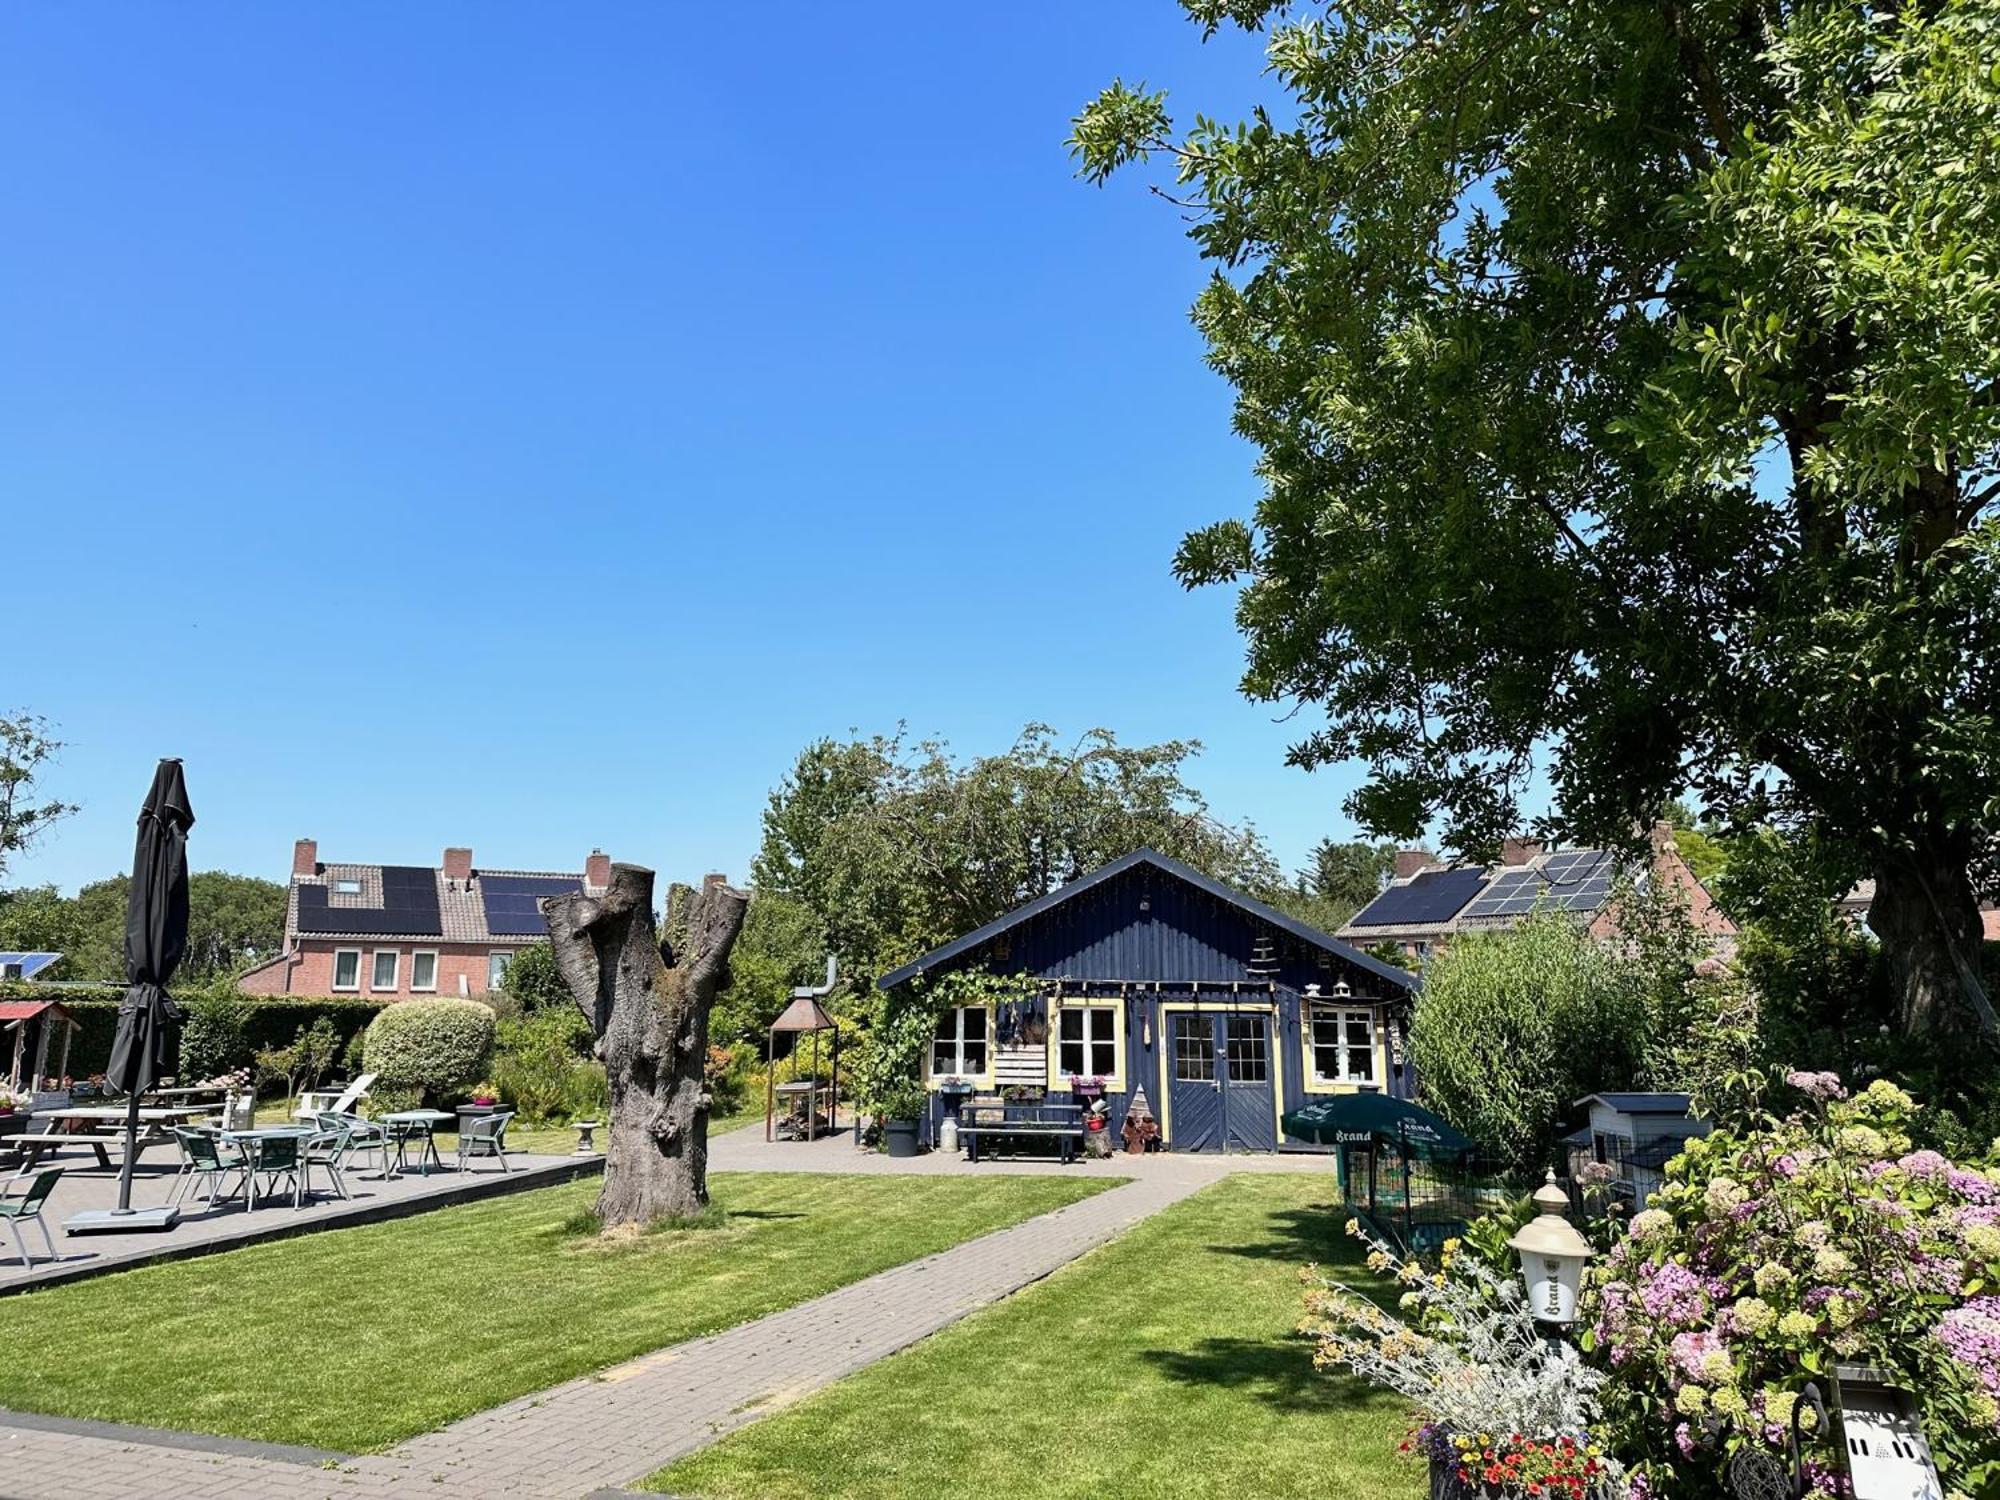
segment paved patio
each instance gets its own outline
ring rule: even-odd
[[[182,1218],[172,1231],[68,1235],[62,1221],[81,1211],[116,1207],[118,1182],[117,1157],[109,1171],[99,1167],[88,1151],[67,1151],[45,1163],[66,1169],[44,1213],[59,1259],[42,1259],[40,1237],[31,1225],[21,1231],[36,1259],[23,1268],[10,1239],[0,1236],[0,1295],[124,1269],[153,1260],[182,1258],[273,1238],[371,1222],[501,1193],[545,1186],[602,1170],[602,1159],[509,1153],[510,1172],[504,1174],[489,1160],[462,1174],[449,1165],[426,1176],[410,1173],[383,1182],[357,1168],[345,1174],[351,1198],[343,1201],[324,1192],[324,1178],[314,1176],[322,1192],[294,1210],[288,1198],[265,1200],[253,1212],[239,1199],[218,1207],[184,1199]],[[136,1167],[131,1202],[141,1208],[165,1203],[178,1168],[164,1152]]]

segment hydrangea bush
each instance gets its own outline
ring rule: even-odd
[[[1880,1079],[1852,1098],[1832,1073],[1791,1073],[1786,1079],[1801,1105],[1787,1116],[1758,1112],[1745,1127],[1692,1141],[1668,1167],[1666,1182],[1591,1277],[1581,1344],[1611,1376],[1599,1393],[1615,1452],[1633,1464],[1633,1495],[1721,1495],[1725,1465],[1746,1444],[1782,1450],[1798,1393],[1839,1359],[1881,1366],[1923,1401],[1928,1436],[1948,1487],[1967,1496],[2000,1487],[2000,1178],[1993,1149],[1980,1161],[1955,1162],[1913,1146],[1908,1130],[1914,1102],[1902,1089]],[[1808,1453],[1807,1471],[1817,1491],[1839,1493],[1830,1452]]]

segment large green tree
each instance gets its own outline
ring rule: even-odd
[[[38,781],[44,769],[61,748],[61,743],[51,737],[49,721],[37,715],[21,712],[0,717],[0,877],[5,874],[12,856],[30,846],[52,823],[76,811],[76,805],[39,794]]]
[[[282,945],[286,910],[286,888],[276,882],[219,871],[202,871],[189,877],[189,942],[179,972],[189,984],[234,974],[277,952]],[[121,982],[125,979],[124,932],[130,889],[129,876],[121,874],[87,884],[65,903],[67,914],[48,913],[44,921],[61,921],[60,931],[66,933],[64,977],[75,979]]]
[[[1066,746],[1044,725],[1030,725],[1009,752],[961,761],[941,741],[910,742],[900,736],[813,743],[770,797],[754,872],[756,889],[796,901],[817,919],[820,951],[838,953],[847,972],[862,982],[1138,847],[1148,846],[1255,893],[1271,894],[1282,884],[1275,862],[1255,831],[1218,822],[1184,774],[1199,745],[1184,740],[1137,747],[1121,746],[1109,731],[1095,730]],[[816,945],[795,929],[780,949],[805,954]]]
[[[1164,152],[1200,253],[1218,266],[1194,313],[1214,365],[1236,388],[1236,428],[1259,447],[1266,492],[1252,520],[1229,520],[1186,539],[1176,565],[1186,584],[1237,581],[1252,696],[1322,705],[1327,719],[1292,752],[1305,766],[1359,757],[1372,773],[1351,808],[1369,829],[1404,837],[1435,821],[1457,847],[1484,847],[1510,828],[1539,757],[1558,792],[1557,832],[1620,839],[1685,787],[1712,813],[1844,847],[1878,882],[1872,920],[1892,964],[1902,1025],[1918,1031],[1969,1023],[1979,930],[1976,874],[2000,819],[2000,476],[2000,0],[1590,0],[1183,1],[1197,23],[1264,31],[1275,100],[1245,122],[1172,125],[1162,93],[1115,84],[1079,115],[1071,142],[1089,178]]]

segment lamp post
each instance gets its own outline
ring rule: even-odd
[[[1539,1215],[1510,1238],[1509,1245],[1518,1255],[1530,1311],[1536,1321],[1561,1331],[1575,1321],[1583,1267],[1595,1251],[1567,1217],[1568,1200],[1550,1170],[1543,1186],[1532,1196]]]

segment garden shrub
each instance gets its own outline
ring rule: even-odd
[[[565,1004],[497,1023],[491,1075],[503,1101],[526,1121],[549,1121],[572,1114],[579,1089],[588,1097],[591,1089],[574,1077],[578,1070],[596,1066],[601,1078],[602,1067],[588,1061],[592,1042],[591,1028],[574,1006]]]
[[[496,1031],[492,1008],[473,1000],[442,998],[404,1001],[386,1007],[368,1027],[364,1047],[367,1069],[378,1074],[382,1085],[401,1094],[413,1090],[432,1100],[464,1087],[486,1074]],[[378,1087],[374,1102],[381,1107],[383,1090]]]
[[[1579,1097],[1604,1089],[1631,1085],[1639,1073],[1649,1038],[1646,977],[1635,963],[1603,948],[1569,917],[1555,911],[1533,914],[1509,932],[1460,936],[1426,968],[1421,1002],[1416,1009],[1409,1046],[1425,1102],[1506,1165],[1523,1172],[1545,1165],[1563,1122]]]
[[[178,1075],[184,1079],[207,1079],[238,1069],[249,1062],[253,1053],[246,1029],[248,1002],[231,988],[214,987],[180,999],[183,1015],[178,1058]]]
[[[1849,1099],[1835,1074],[1795,1072],[1787,1077],[1806,1103],[1783,1119],[1763,1114],[1744,1127],[1689,1142],[1645,1210],[1636,1215],[1587,1288],[1585,1345],[1609,1373],[1600,1394],[1616,1451],[1638,1469],[1634,1495],[1721,1496],[1727,1463],[1745,1446],[1777,1454],[1798,1393],[1836,1359],[1876,1365],[1923,1403],[1926,1432],[1948,1490],[1990,1495],[2000,1483],[2000,1263],[2000,1173],[1990,1152],[1962,1163],[1912,1145],[1910,1095],[1883,1079]],[[1840,1484],[1823,1441],[1808,1457],[1814,1490],[1832,1496]]]

